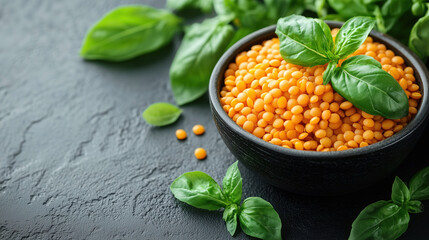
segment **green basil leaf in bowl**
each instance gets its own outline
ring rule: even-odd
[[[348,100],[360,109],[370,114],[376,115],[380,115],[386,118],[393,119],[399,119],[408,115],[408,98],[404,91],[396,80],[387,72],[380,68],[380,64],[375,61],[370,59],[371,57],[363,55],[359,55],[346,59],[340,67],[334,68],[334,72],[331,76],[331,84],[335,91]]]
[[[297,15],[291,15],[291,16],[279,19],[277,26],[276,33],[280,40],[280,52],[284,60],[297,65],[306,66],[313,66],[327,64],[333,57],[332,48],[332,36],[328,36],[325,34],[326,30],[322,27],[321,23],[313,19]]]
[[[132,5],[130,6],[122,6],[114,9],[108,13],[92,27],[87,33],[80,51],[80,55],[85,59],[94,60],[123,61],[158,49],[171,41],[173,37],[180,29],[180,25],[182,20],[170,12],[165,10],[157,9],[142,5]]]

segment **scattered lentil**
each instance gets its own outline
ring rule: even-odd
[[[196,148],[194,152],[195,157],[199,160],[202,160],[206,158],[207,154],[205,149],[203,148]]]
[[[199,135],[200,135],[204,134],[205,130],[204,126],[200,125],[197,125],[193,126],[192,130],[194,134]],[[244,108],[244,104],[243,103],[237,103],[236,107],[239,104],[240,104],[240,108],[239,108],[240,110],[237,110],[237,108],[235,108],[235,110],[240,111],[242,109]],[[239,117],[238,115],[237,118]]]
[[[181,129],[177,129],[176,132],[176,136],[178,140],[183,140],[187,138],[187,134],[185,130]]]

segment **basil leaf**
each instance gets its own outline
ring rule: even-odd
[[[283,58],[287,61],[294,64],[304,66],[309,66],[322,65],[328,63],[331,59],[333,55],[329,46],[329,41],[324,33],[324,31],[318,22],[311,18],[296,15],[292,15],[278,20],[276,32],[280,40],[280,52]]]
[[[227,229],[231,236],[232,236],[235,234],[237,227],[238,223],[237,225],[238,208],[236,204],[231,204],[226,207],[223,213],[223,220],[225,221]]]
[[[192,25],[187,29],[181,45],[176,54],[170,69],[170,78],[172,90],[177,104],[182,105],[190,102],[202,96],[208,90],[208,84],[212,70],[228,45],[234,34],[233,28],[219,18],[205,20],[203,23],[196,23]]]
[[[142,116],[145,121],[149,124],[153,125],[154,126],[163,126],[168,125],[175,122],[180,116],[182,112],[182,110],[177,107],[173,105],[168,103],[161,102],[159,103],[155,103],[151,105],[143,112]]]
[[[267,10],[264,4],[263,4],[257,0],[215,0],[215,10],[218,15],[232,15],[235,20],[234,22],[236,26],[241,27],[250,28],[254,28],[258,29],[264,27],[273,23],[266,17],[267,13]]]
[[[330,61],[326,69],[323,74],[323,84],[325,85],[329,83],[331,79],[333,72],[334,74],[334,70],[337,66],[337,63],[334,61]]]
[[[410,189],[411,197],[412,200],[429,200],[429,167],[427,167],[415,174],[410,181],[409,185]]]
[[[408,115],[408,98],[404,91],[393,77],[385,71],[381,69],[379,64],[371,64],[370,56],[358,55],[345,60],[340,67],[335,68],[331,78],[331,84],[335,91],[352,103],[357,107],[362,110],[373,115],[380,115],[386,118],[393,119],[398,119]]]
[[[408,0],[387,0],[383,5],[381,9],[381,12],[383,16],[385,24],[386,31],[388,31],[392,28],[396,26],[395,25],[399,18],[405,13],[410,10],[412,5],[412,1]]]
[[[270,19],[272,23],[276,23],[279,18],[291,15],[292,14],[301,14],[304,10],[305,9],[304,2],[303,0],[264,0],[265,5],[267,9],[267,18],[269,18]]]
[[[339,14],[343,17],[347,19],[356,16],[371,16],[372,12],[376,5],[372,2],[365,2],[365,0],[328,0],[330,7],[331,7]]]
[[[428,9],[425,16],[419,19],[412,28],[409,39],[409,43],[408,44],[411,50],[413,50],[418,56],[424,60],[426,60],[429,55],[429,45],[427,44],[429,41],[429,28],[427,27],[429,24],[429,9]]]
[[[281,239],[281,226],[282,228],[281,220],[279,216],[270,203],[261,198],[257,197],[249,197],[243,201],[239,215],[239,219],[241,228],[247,235],[263,239]]]
[[[353,17],[345,22],[343,26],[340,29],[335,39],[335,55],[341,59],[345,58],[356,51],[362,44],[366,39],[368,35],[373,28],[375,24],[375,19],[368,17]]]
[[[225,200],[222,191],[219,185],[210,176],[203,172],[198,171],[194,171],[183,174],[174,180],[170,187],[170,189],[173,194],[177,199],[190,205],[199,208],[209,210],[217,210],[223,207],[225,207],[230,204]]]
[[[411,11],[414,16],[423,16],[425,14],[426,10],[426,4],[421,1],[413,1],[412,8],[411,6]]]
[[[393,203],[386,201],[379,201],[369,205],[364,209],[361,212],[352,224],[352,229],[348,240],[354,240],[379,239],[392,240],[396,239],[406,231],[410,218],[406,208],[401,207]]]
[[[391,200],[392,198],[393,202],[400,206],[401,206],[407,203],[410,199],[410,192],[408,188],[404,182],[398,177],[396,177],[392,187]]]
[[[417,200],[412,200],[408,202],[407,207],[407,211],[410,213],[419,213],[423,212],[423,203],[422,205],[421,201]]]
[[[238,161],[237,161],[231,165],[228,169],[222,183],[223,190],[227,198],[232,202],[238,204],[241,202],[242,194],[242,180],[240,172],[238,168]]]
[[[167,8],[172,9],[170,10],[175,10],[179,11],[187,9],[198,9],[205,13],[210,13],[213,9],[213,0],[167,0]]]
[[[181,19],[168,11],[153,8],[141,5],[135,5],[131,6],[125,6],[119,7],[109,12],[90,29],[86,35],[81,49],[80,54],[83,58],[92,60],[97,59],[115,61],[124,61],[135,57],[158,49],[172,40],[173,36],[180,28]]]
[[[334,41],[332,36],[330,27],[324,21],[320,19],[314,19],[320,26],[322,29],[325,35],[325,37],[328,43],[328,49],[334,49]]]

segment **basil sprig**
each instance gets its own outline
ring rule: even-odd
[[[409,184],[409,188],[399,177],[396,177],[392,187],[391,200],[387,201],[383,200],[372,203],[362,210],[353,223],[351,232],[348,240],[365,240],[374,239],[393,240],[398,238],[407,230],[410,219],[409,213],[419,213],[423,211],[423,205],[420,200],[429,200],[429,167],[427,167],[415,175],[414,175]]]
[[[323,85],[331,82],[334,90],[361,110],[373,115],[380,115],[386,118],[397,119],[408,115],[408,98],[404,91],[393,77],[381,68],[381,64],[371,57],[362,55],[350,57],[339,66],[339,61],[346,58],[360,47],[365,40],[375,24],[375,19],[368,17],[354,17],[345,22],[339,31],[334,42],[328,25],[321,20],[295,15],[279,19],[276,32],[280,40],[280,53],[285,60],[291,63],[303,66],[312,66],[328,64],[323,76]]]
[[[223,209],[223,220],[225,221],[227,229],[231,236],[235,234],[239,221],[242,231],[248,235],[263,239],[281,239],[281,219],[271,204],[260,197],[250,197],[245,199],[241,205],[242,191],[242,180],[240,172],[238,168],[238,162],[234,162],[228,169],[222,183],[223,190],[213,178],[203,172],[197,171],[184,173],[173,181],[170,187],[171,192],[179,200],[195,207],[208,210],[218,210]]]

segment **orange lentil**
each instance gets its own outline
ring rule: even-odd
[[[202,160],[206,158],[207,154],[205,149],[203,148],[196,148],[194,152],[195,157],[199,160]]]
[[[406,65],[405,60],[390,50],[383,44],[375,42],[370,36],[353,55],[363,54],[374,58],[381,63],[383,69],[393,76],[407,95],[409,99],[409,115],[401,119],[393,120],[365,113],[334,91],[330,84],[323,85],[323,76],[326,66],[304,67],[288,63],[282,59],[279,50],[279,40],[274,38],[257,45],[252,46],[250,50],[239,53],[224,73],[224,86],[220,91],[222,107],[237,124],[250,133],[263,140],[286,148],[313,151],[340,151],[360,147],[364,147],[382,140],[403,129],[418,111],[419,102],[422,97],[419,86],[414,75],[414,69]],[[339,30],[332,30],[333,36]]]
[[[185,130],[181,129],[177,129],[175,134],[176,134],[177,139],[179,140],[183,140],[187,138],[187,134]]]
[[[205,130],[204,126],[198,124],[198,125],[193,126],[192,130],[194,134],[199,135],[200,135],[204,134]]]

